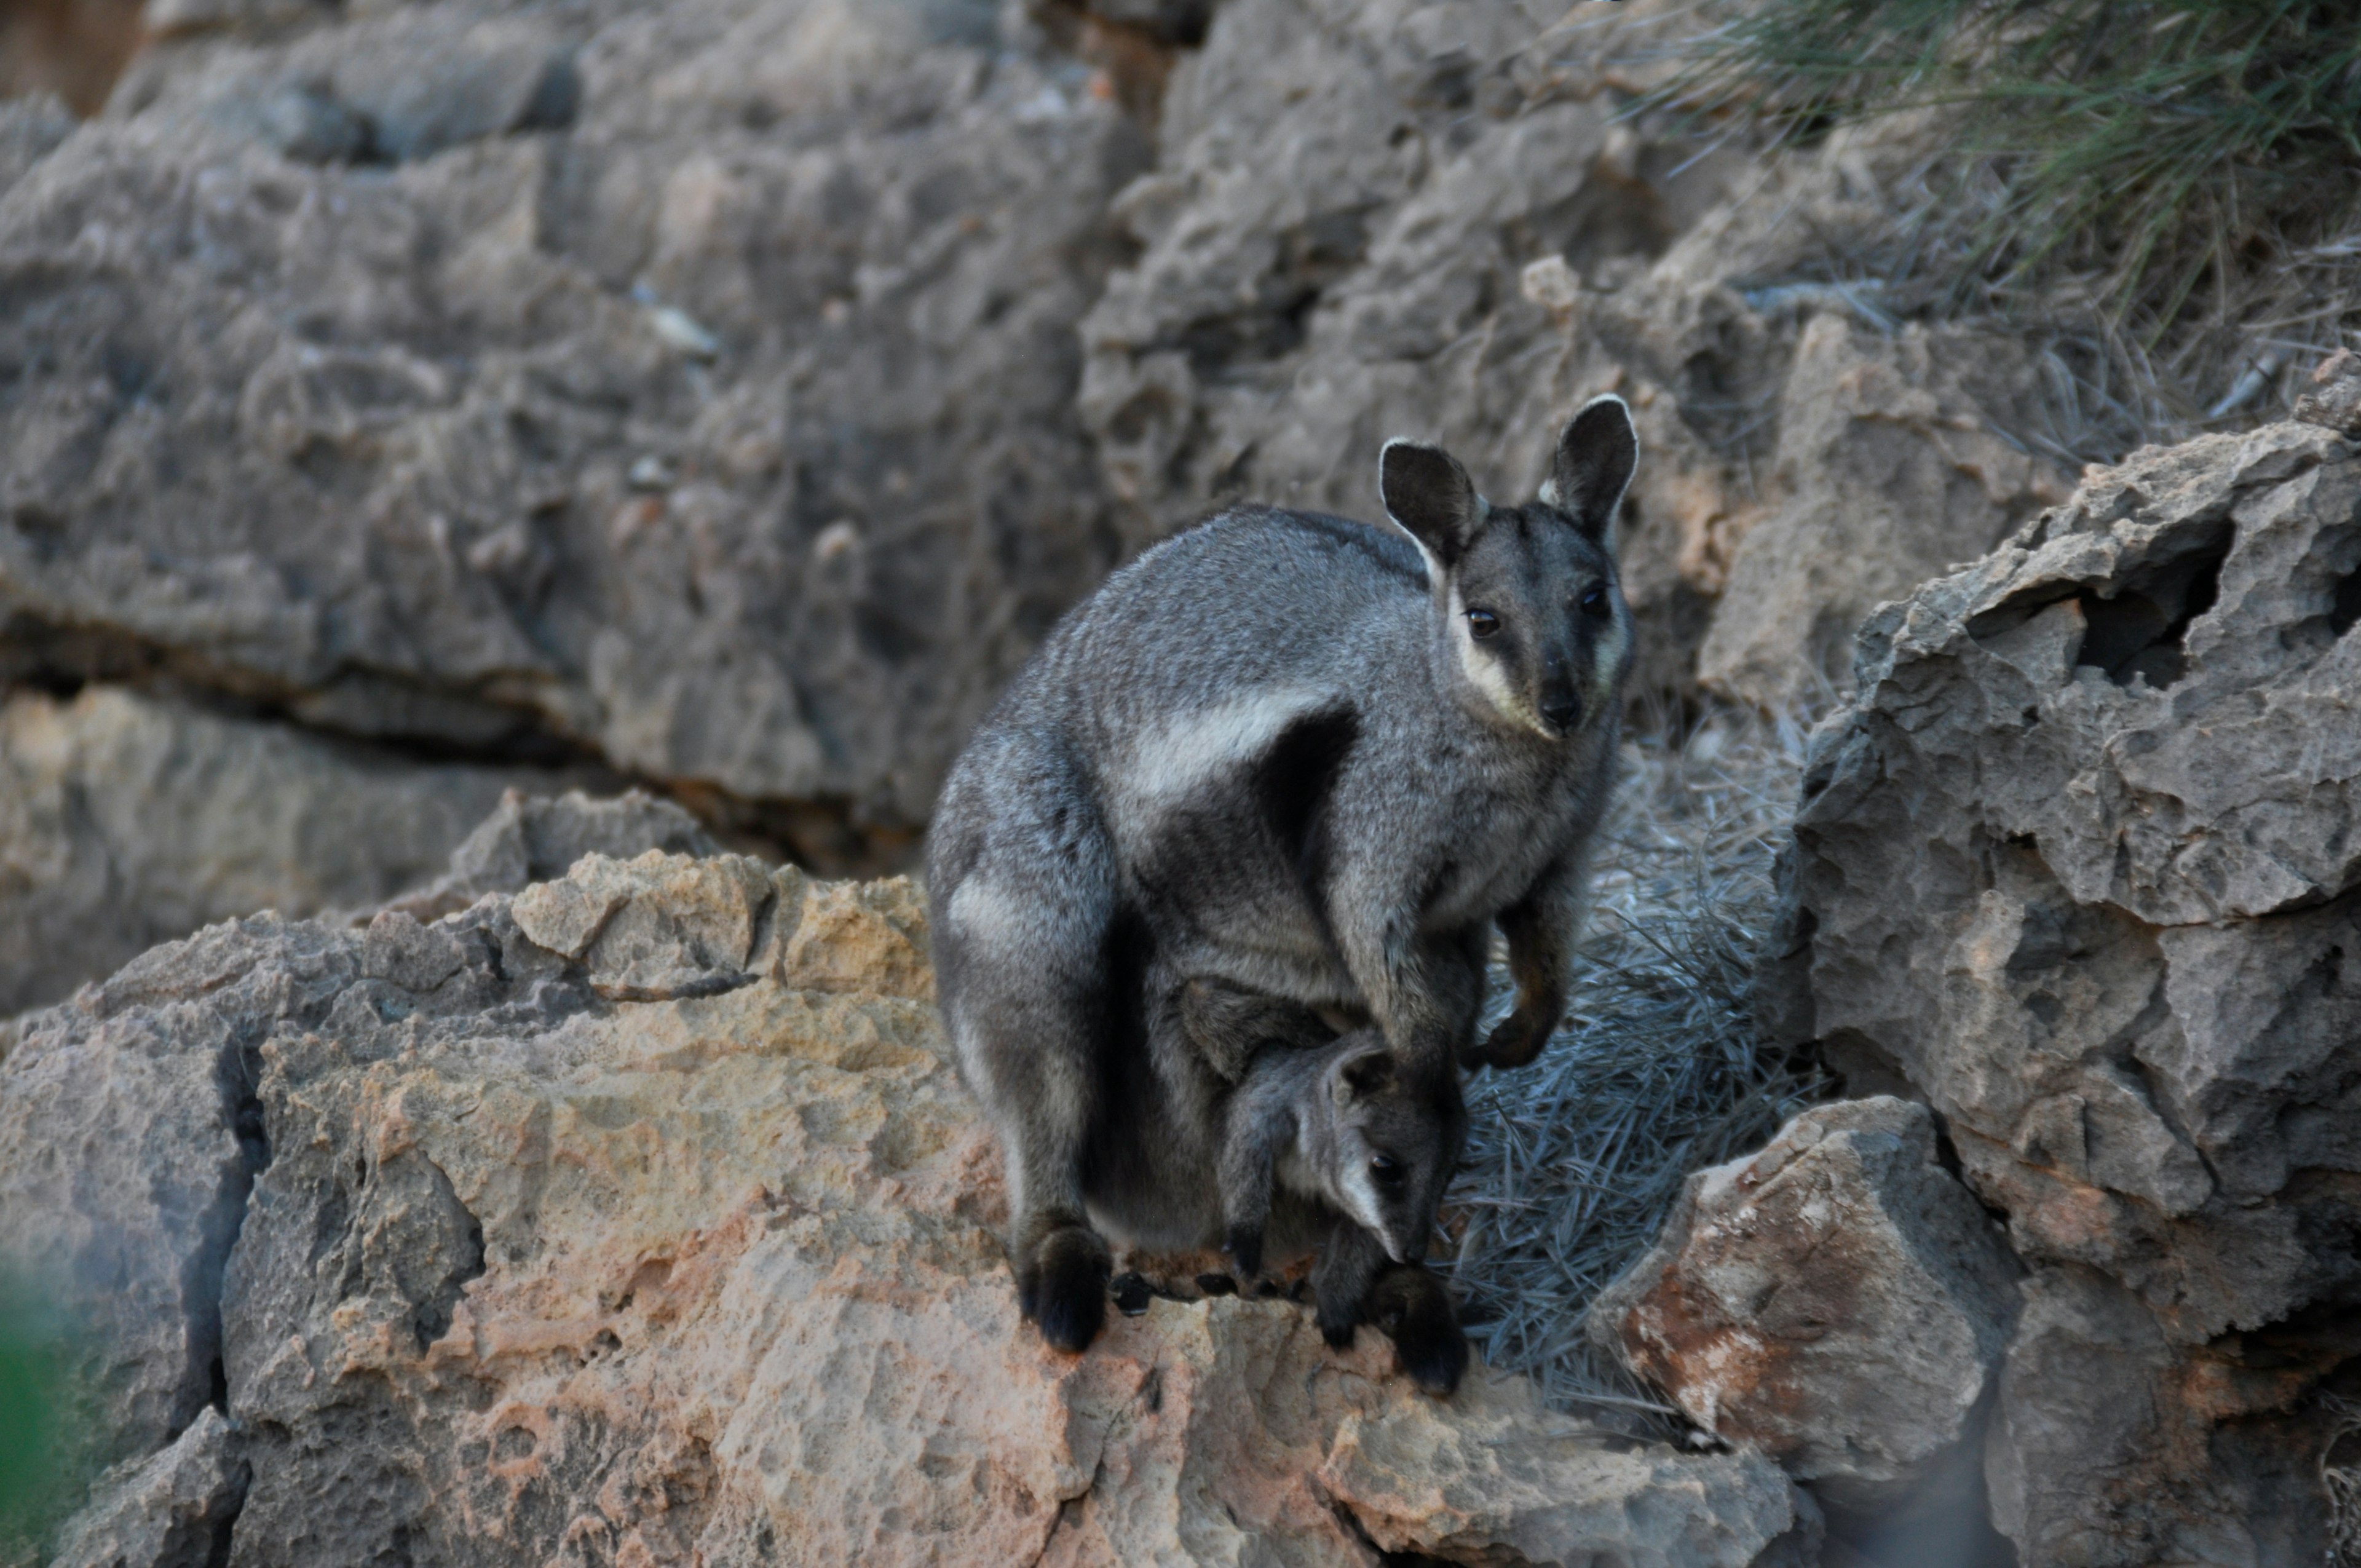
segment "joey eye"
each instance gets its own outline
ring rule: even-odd
[[[1465,613],[1472,636],[1479,640],[1490,638],[1499,630],[1500,623],[1497,615],[1488,609],[1471,609]]]
[[[1375,1180],[1384,1186],[1398,1186],[1404,1178],[1404,1172],[1399,1161],[1389,1156],[1380,1154],[1373,1157],[1369,1163],[1370,1173]]]
[[[1600,618],[1607,615],[1609,609],[1607,595],[1603,585],[1594,584],[1585,590],[1578,599],[1578,605],[1583,613],[1593,618]]]

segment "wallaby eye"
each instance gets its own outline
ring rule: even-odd
[[[1372,1157],[1369,1167],[1373,1179],[1382,1185],[1390,1187],[1399,1184],[1403,1179],[1404,1173],[1399,1161],[1389,1156],[1380,1154]]]
[[[1579,597],[1578,605],[1583,613],[1593,618],[1602,618],[1608,614],[1608,598],[1603,584],[1593,584]]]
[[[1478,640],[1487,639],[1496,634],[1499,629],[1500,623],[1497,615],[1488,609],[1471,609],[1465,613],[1472,635]]]

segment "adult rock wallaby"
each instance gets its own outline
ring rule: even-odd
[[[1140,1245],[1162,1245],[1191,1201],[1209,1214],[1227,1083],[1157,1009],[1193,975],[1366,1019],[1379,1029],[1407,1082],[1455,1095],[1455,1062],[1511,1067],[1532,1059],[1561,1017],[1591,834],[1610,792],[1631,630],[1614,563],[1616,513],[1637,459],[1636,433],[1620,398],[1589,402],[1565,426],[1536,502],[1495,508],[1441,448],[1397,440],[1380,456],[1380,497],[1399,532],[1333,517],[1258,507],[1234,508],[1144,554],[1058,624],[955,763],[939,805],[928,861],[941,1001],[962,1070],[994,1120],[1006,1157],[1019,1302],[1051,1344],[1079,1352],[1103,1325],[1109,1253],[1094,1224]],[[1511,1015],[1477,1045],[1484,948],[1492,921],[1506,933],[1519,997]],[[1372,1299],[1420,1286],[1383,1280],[1382,1255],[1364,1263]]]

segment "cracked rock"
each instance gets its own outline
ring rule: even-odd
[[[1382,1549],[1470,1564],[1628,1563],[1638,1568],[1733,1568],[1807,1562],[1818,1516],[1771,1461],[1634,1442],[1541,1409],[1529,1384],[1477,1367],[1449,1401],[1417,1393],[1378,1334],[1333,1354],[1303,1305],[1281,1299],[1150,1300],[1078,1359],[1049,1351],[1020,1319],[999,1239],[1007,1209],[994,1137],[958,1080],[933,1003],[923,901],[908,882],[824,883],[735,857],[582,858],[565,877],[425,923],[390,913],[366,931],[257,918],[158,949],[71,1007],[39,1014],[0,1070],[0,1236],[62,1238],[49,1255],[68,1279],[94,1193],[145,1230],[112,1254],[181,1281],[203,1214],[143,1214],[135,1201],[180,1187],[214,1194],[247,1128],[258,1160],[216,1284],[223,1404],[252,1476],[226,1542],[232,1568],[412,1560],[463,1565],[554,1561],[578,1550],[615,1562],[1120,1564],[1222,1560],[1367,1568]],[[645,998],[592,981],[656,958],[743,975],[729,991]],[[143,1310],[94,1316],[93,1377],[126,1376],[159,1353]],[[187,1466],[159,1420],[115,1456],[156,1470]],[[70,1539],[96,1540],[121,1513],[113,1480]],[[227,1101],[211,1082],[225,1041],[238,1041],[243,1086]],[[190,1390],[203,1433],[219,1430],[200,1382]]]
[[[2361,1348],[2353,1328],[2361,1286],[2361,454],[2334,430],[2292,422],[2135,454],[1979,562],[1879,610],[1861,635],[1858,699],[1814,735],[1796,828],[1788,938],[1762,991],[1773,1034],[1817,1044],[1859,1089],[1906,1089],[1941,1114],[1970,1186],[2006,1218],[2011,1244],[2033,1271],[2003,1382],[1988,1465],[1996,1519],[2029,1565],[2317,1562],[2328,1530],[2314,1463],[2328,1439],[2305,1392]]]
[[[1654,1248],[1593,1301],[1590,1331],[1635,1372],[1664,1388],[1700,1429],[1773,1455],[1828,1500],[1862,1513],[1900,1502],[1971,1429],[1998,1369],[2016,1301],[2017,1265],[1976,1200],[1938,1164],[1933,1119],[1924,1106],[1883,1096],[1811,1110],[1791,1121],[1763,1152],[1693,1175]]]
[[[230,717],[120,688],[91,685],[68,701],[21,691],[0,701],[0,1014],[59,1000],[156,945],[208,923],[269,908],[293,916],[372,906],[433,875],[512,787],[548,792],[570,782],[566,773],[399,759],[260,720]]]
[[[235,1431],[219,1411],[208,1407],[166,1448],[142,1463],[127,1464],[100,1479],[92,1502],[68,1525],[49,1561],[49,1568],[207,1568],[227,1562],[227,1547],[252,1477]]]

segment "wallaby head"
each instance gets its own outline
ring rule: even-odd
[[[1328,1200],[1378,1239],[1392,1260],[1405,1264],[1423,1258],[1429,1228],[1464,1145],[1466,1113],[1455,1070],[1429,1076],[1406,1070],[1387,1048],[1380,1034],[1372,1027],[1339,1038],[1321,1079],[1305,1138],[1310,1163]]]
[[[1615,562],[1617,512],[1638,460],[1637,435],[1622,399],[1608,394],[1578,410],[1559,437],[1549,478],[1533,502],[1521,507],[1496,507],[1479,496],[1462,465],[1439,447],[1397,439],[1380,455],[1380,489],[1386,510],[1419,544],[1435,588],[1439,627],[1471,698],[1506,721],[1553,740],[1569,737],[1615,701],[1631,652],[1630,612],[1620,591]]]

